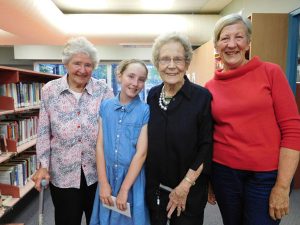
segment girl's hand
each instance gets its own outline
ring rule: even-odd
[[[128,208],[127,207],[128,191],[126,190],[122,190],[122,188],[121,188],[117,196],[116,200],[117,208],[123,211],[124,211]]]
[[[111,195],[112,191],[109,183],[102,183],[104,184],[100,184],[100,189],[99,196],[102,203],[110,206],[114,206],[113,199],[112,201]]]

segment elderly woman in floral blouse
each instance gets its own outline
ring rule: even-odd
[[[91,77],[93,69],[97,66],[98,62],[97,50],[89,41],[82,37],[78,37],[69,40],[63,49],[62,60],[68,72],[66,76],[49,82],[42,88],[42,100],[39,117],[38,136],[36,148],[39,169],[33,177],[36,189],[40,190],[40,184],[42,179],[48,180],[55,209],[55,221],[56,225],[81,225],[83,211],[85,213],[87,225],[89,224],[97,182],[97,177],[95,155],[96,141],[98,129],[97,122],[97,116],[99,105],[102,100],[113,96],[112,92],[107,85]]]

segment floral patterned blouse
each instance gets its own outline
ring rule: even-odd
[[[97,182],[96,158],[95,154],[96,150],[96,142],[98,130],[98,126],[97,122],[100,103],[107,98],[113,97],[113,92],[106,84],[93,78],[88,82],[82,95],[78,101],[70,91],[67,81],[67,75],[63,77],[49,82],[42,88],[42,98],[39,116],[38,136],[36,146],[38,163],[42,168],[47,168],[50,174],[50,180],[53,185],[62,188],[80,188],[80,183],[81,169],[82,167],[86,180],[88,186]]]

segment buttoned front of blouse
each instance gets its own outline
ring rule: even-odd
[[[121,105],[117,97],[111,100],[114,103],[110,105],[105,101],[101,107],[100,114],[102,121],[104,140],[104,150],[107,172],[111,174],[114,180],[114,184],[113,187],[116,187],[115,195],[119,189],[120,185],[116,185],[125,178],[132,159],[136,152],[136,146],[141,129],[144,124],[148,122],[149,113],[147,110],[148,108],[141,102],[139,98],[134,99],[129,105]],[[145,116],[138,115],[140,114]]]
[[[99,106],[103,99],[109,98],[113,96],[112,91],[108,88],[106,84],[92,78],[87,85],[79,101],[77,101],[74,95],[69,91],[69,87],[67,81],[67,75],[61,78],[50,82],[45,85],[42,90],[42,99],[39,118],[38,137],[36,146],[37,150],[38,163],[44,168],[48,169],[50,173],[50,179],[53,185],[62,188],[80,188],[80,176],[82,167],[88,185],[94,184],[97,180],[95,157],[96,140],[98,129],[97,123]]]

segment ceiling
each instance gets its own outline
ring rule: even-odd
[[[193,45],[199,45],[205,42],[211,38],[213,27],[219,17],[219,13],[233,0],[148,0],[148,4],[145,0],[0,0],[0,45],[63,45],[68,38],[81,35],[85,36],[95,44],[100,45],[150,45],[156,36],[164,32],[173,31],[178,31],[188,34]]]
[[[55,4],[62,12],[67,14],[82,13],[148,13],[172,13],[193,14],[191,13],[197,14],[201,13],[208,14],[208,13],[217,14],[231,1],[225,0],[84,0],[52,0]]]

